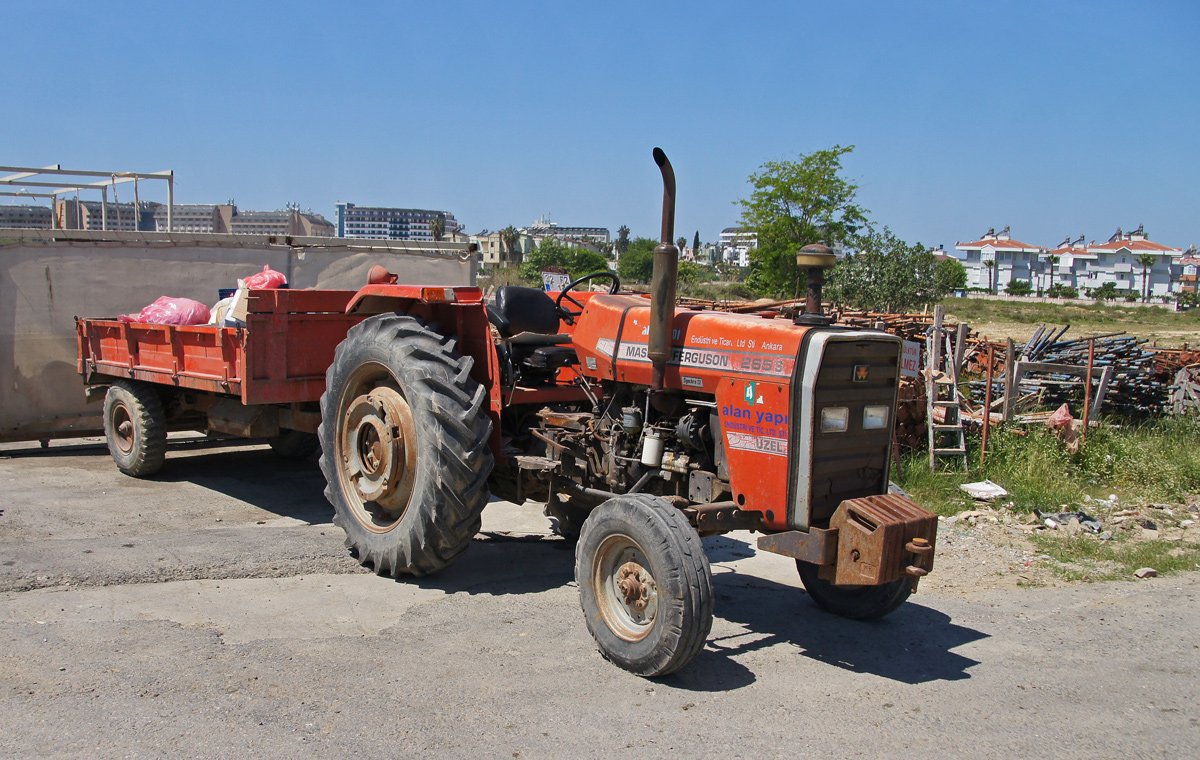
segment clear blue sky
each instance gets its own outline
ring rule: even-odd
[[[1200,242],[1197,183],[1200,173],[1200,4],[1185,2],[605,2],[233,3],[17,2],[0,3],[0,164],[136,171],[176,170],[176,202],[236,202],[244,209],[275,209],[292,200],[332,218],[335,201],[450,210],[472,231],[526,225],[546,212],[561,225],[631,226],[634,235],[657,236],[661,191],[651,147],[664,147],[680,181],[677,233],[709,240],[738,219],[734,201],[748,193],[745,177],[762,163],[840,144],[856,145],[844,165],[872,219],[910,241],[951,246],[1008,223],[1018,240],[1052,246],[1068,235],[1100,239],[1143,222],[1154,240],[1181,247]]]

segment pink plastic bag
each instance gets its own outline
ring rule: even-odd
[[[210,320],[210,311],[206,305],[187,298],[174,298],[163,296],[141,310],[138,315],[119,315],[118,320],[122,322],[130,322],[172,325],[204,325]]]
[[[265,265],[262,272],[253,275],[244,279],[245,286],[250,289],[277,289],[287,284],[286,277],[281,273],[271,269]]]

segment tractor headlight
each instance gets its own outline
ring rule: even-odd
[[[863,411],[863,421],[862,426],[864,430],[869,430],[882,429],[887,426],[889,414],[889,407],[885,405],[875,405],[871,406],[866,406]]]
[[[825,407],[821,411],[820,431],[824,433],[835,432],[844,432],[848,429],[849,411],[848,407]]]

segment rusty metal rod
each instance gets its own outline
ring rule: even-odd
[[[1094,367],[1095,351],[1095,338],[1089,338],[1088,343],[1088,357],[1085,387],[1084,405],[1082,417],[1083,423],[1082,442],[1086,442],[1089,421],[1092,376]]]
[[[992,386],[994,375],[994,346],[989,343],[988,348],[987,379],[985,393],[985,402],[983,412],[983,427],[980,454],[980,466],[982,471],[985,465],[990,429]]]

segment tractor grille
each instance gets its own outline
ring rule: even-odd
[[[824,526],[843,500],[886,493],[888,462],[895,421],[893,417],[897,388],[900,346],[898,340],[864,340],[855,341],[832,341],[826,346],[813,392],[813,436],[809,526]],[[827,407],[847,407],[849,411],[848,428],[843,432],[820,432],[821,410]],[[888,419],[881,429],[863,430],[863,409],[875,405],[888,406]],[[862,373],[865,366],[866,380],[854,381],[855,373]]]

